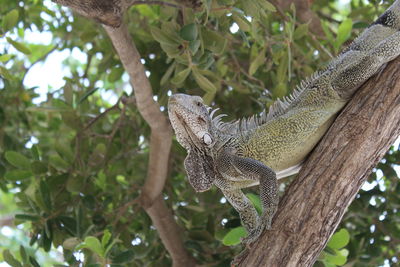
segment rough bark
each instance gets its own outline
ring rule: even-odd
[[[328,132],[310,156],[299,174],[286,191],[280,203],[278,211],[274,219],[271,231],[265,231],[258,241],[253,245],[248,256],[244,257],[239,266],[312,266],[338,225],[344,213],[375,165],[376,165],[400,133],[400,58],[387,66],[380,76],[371,78],[356,94],[336,120]]]

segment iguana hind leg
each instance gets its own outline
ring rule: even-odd
[[[250,201],[240,189],[236,189],[228,190],[221,189],[221,190],[225,197],[229,202],[235,209],[239,214],[242,223],[245,228],[249,233],[255,229],[260,223],[260,219],[256,210]]]
[[[242,241],[249,244],[257,239],[264,229],[270,229],[272,219],[278,207],[278,185],[275,172],[270,168],[259,161],[250,158],[240,157],[228,152],[222,153],[217,161],[218,169],[222,176],[222,181],[216,181],[216,185],[220,188],[228,200],[239,213],[243,224],[250,234]],[[260,185],[260,196],[263,208],[262,216],[259,218],[254,208],[240,189],[247,186],[241,182],[244,180],[251,181],[259,181]]]

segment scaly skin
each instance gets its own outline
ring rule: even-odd
[[[239,213],[243,224],[249,234],[243,241],[249,243],[255,241],[264,229],[269,229],[278,204],[277,179],[295,173],[303,160],[325,133],[337,115],[358,88],[388,62],[396,58],[400,53],[400,0],[398,0],[348,47],[324,69],[316,73],[300,85],[289,98],[275,103],[268,113],[264,113],[261,117],[255,117],[232,123],[221,122],[221,115],[213,118],[214,112],[204,105],[200,97],[177,94],[170,97],[168,108],[169,116],[179,142],[188,152],[185,165],[189,181],[196,191],[207,191],[213,184],[221,189],[226,198]],[[260,196],[264,212],[259,217],[254,207],[240,189],[260,183]]]

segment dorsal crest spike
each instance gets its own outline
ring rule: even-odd
[[[291,105],[302,93],[306,88],[310,87],[315,80],[320,76],[320,72],[315,72],[310,76],[300,82],[289,96],[286,96],[280,99],[277,99],[269,108],[268,112],[265,110],[258,115],[254,115],[248,118],[244,118],[231,122],[223,122],[221,119],[227,114],[220,114],[213,118],[213,117],[218,109],[214,109],[210,112],[210,116],[215,127],[219,130],[225,133],[234,135],[239,134],[243,135],[244,132],[251,131],[260,126],[266,123],[272,119],[283,114]]]

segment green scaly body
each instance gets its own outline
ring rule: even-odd
[[[315,146],[330,126],[337,113],[347,103],[331,88],[316,88],[313,90],[305,90],[292,102],[285,113],[272,120],[268,121],[254,130],[249,132],[247,136],[238,142],[238,151],[242,156],[257,159],[277,172],[299,164],[303,161],[306,156]]]

